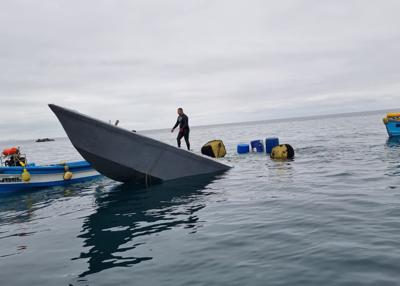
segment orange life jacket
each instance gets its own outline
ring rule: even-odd
[[[8,156],[12,155],[17,154],[18,150],[19,149],[15,147],[11,147],[13,148],[4,149],[2,153],[4,154],[2,155]]]

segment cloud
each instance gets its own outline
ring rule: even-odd
[[[52,1],[7,0],[2,2],[0,13],[0,139],[59,136],[65,134],[46,103],[57,103],[106,120],[118,118],[129,129],[147,129],[168,127],[174,123],[176,106],[184,107],[194,125],[277,118],[289,113],[297,116],[388,108],[400,105],[399,85],[400,69],[398,54],[400,46],[399,19],[397,15],[400,5],[399,1],[342,1],[326,2],[306,0],[284,1],[156,1]]]

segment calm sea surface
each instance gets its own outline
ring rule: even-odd
[[[211,180],[186,180],[144,188],[119,184],[106,178],[68,187],[0,195],[0,285],[252,285],[400,285],[400,140],[388,140],[382,119],[383,113],[352,116],[276,122],[268,122],[192,128],[191,137],[194,152],[199,152],[200,147],[209,140],[217,138],[224,140],[229,153],[222,161],[234,166],[230,171]],[[19,144],[32,161],[41,164],[80,159],[79,155],[66,139],[59,139],[55,142],[35,143],[25,141],[0,144],[0,149]],[[236,155],[236,144],[278,135],[282,143],[288,143],[295,147],[296,159],[289,162],[274,162],[264,154]],[[171,144],[175,144],[175,135],[166,130],[145,134]]]

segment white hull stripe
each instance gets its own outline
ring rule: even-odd
[[[22,185],[26,185],[38,183],[59,182],[63,182],[65,181],[63,177],[64,176],[64,172],[60,173],[48,174],[31,174],[31,178],[29,182],[22,182],[21,175],[13,174],[0,174],[0,186]],[[92,169],[87,171],[77,172],[72,172],[73,175],[71,181],[78,179],[83,179],[87,177],[92,177],[97,176],[100,174],[96,171]]]

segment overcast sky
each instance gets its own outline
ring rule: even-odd
[[[0,21],[0,139],[64,136],[64,131],[46,104],[56,103],[105,120],[119,119],[124,127],[138,130],[171,127],[176,119],[176,108],[182,106],[190,117],[191,125],[197,125],[369,110],[400,107],[400,0],[359,1],[345,0],[330,1],[312,0],[269,1],[201,0],[160,1],[108,0],[63,1],[55,0],[1,0]]]

